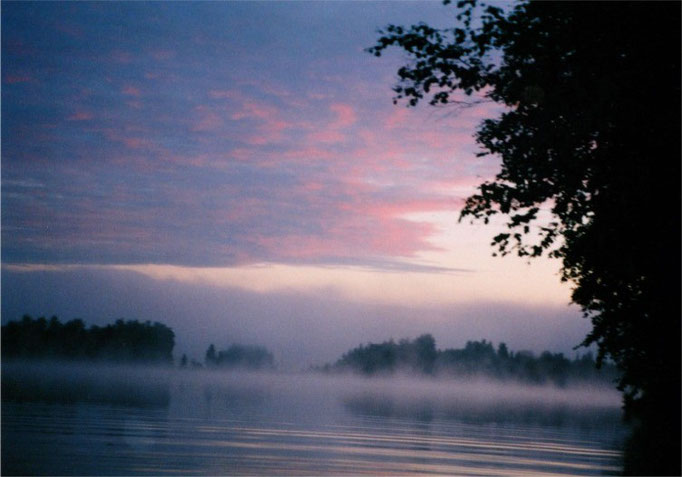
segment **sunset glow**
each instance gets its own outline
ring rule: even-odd
[[[360,306],[388,305],[414,311],[425,329],[444,318],[415,310],[437,306],[507,304],[523,308],[550,307],[562,316],[577,316],[576,310],[566,311],[571,289],[559,283],[558,264],[541,258],[530,265],[516,258],[493,259],[489,244],[499,227],[456,222],[464,200],[499,169],[498,159],[476,157],[475,126],[496,111],[493,106],[409,109],[391,104],[391,89],[401,57],[375,58],[363,51],[375,41],[376,29],[390,23],[453,22],[452,13],[437,2],[297,2],[85,3],[15,3],[4,5],[2,20],[2,208],[3,322],[22,313],[87,315],[88,310],[78,308],[75,288],[47,290],[57,297],[40,311],[20,300],[29,290],[47,286],[42,277],[75,274],[84,286],[91,276],[131,272],[161,287],[177,284],[243,291],[271,299],[284,293],[338,298]],[[124,295],[114,297],[101,316],[82,316],[85,320],[104,321],[112,315],[159,320],[164,316],[139,316]],[[386,322],[388,335],[403,331]],[[576,344],[574,334],[564,342],[567,349]],[[535,337],[519,345],[528,346],[542,338]]]

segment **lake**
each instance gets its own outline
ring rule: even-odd
[[[620,420],[620,394],[605,387],[575,387],[564,389],[477,380],[437,380],[411,377],[367,378],[298,374],[265,374],[93,366],[2,363],[2,474],[119,475],[171,474],[252,475],[388,475],[411,474],[474,475],[599,475],[620,473],[621,448],[628,431]]]

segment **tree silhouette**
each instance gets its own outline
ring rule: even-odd
[[[626,415],[640,418],[647,448],[640,448],[641,459],[628,459],[625,472],[680,474],[680,182],[680,3],[542,2],[517,3],[507,11],[495,6],[477,5],[476,0],[457,1],[457,27],[439,30],[422,23],[409,27],[389,25],[369,51],[379,57],[389,46],[398,46],[410,54],[411,62],[399,69],[394,101],[406,100],[409,107],[427,98],[432,105],[458,104],[464,106],[487,100],[503,106],[503,112],[482,122],[475,135],[482,154],[500,156],[503,166],[493,181],[483,183],[476,194],[468,198],[460,217],[487,221],[498,213],[508,218],[506,231],[495,236],[492,243],[499,253],[533,257],[545,254],[562,260],[562,279],[573,283],[572,298],[594,325],[583,345],[598,344],[598,364],[610,356],[622,371],[619,387],[623,392]],[[541,208],[551,208],[552,220],[539,220]]]
[[[205,363],[207,367],[214,366],[217,364],[217,355],[215,347],[212,343],[210,345],[206,352],[205,357]]]
[[[437,350],[434,338],[429,334],[419,336],[414,340],[402,339],[397,343],[392,340],[379,343],[370,343],[351,349],[333,364],[328,364],[317,369],[325,372],[338,371],[350,371],[366,375],[389,375],[400,371],[428,375],[451,376],[485,376],[504,379],[511,379],[535,384],[548,383],[563,386],[571,382],[583,382],[588,381],[613,382],[614,372],[612,365],[605,365],[601,371],[596,369],[594,359],[590,352],[571,361],[559,353],[543,352],[538,359],[529,351],[510,353],[504,343],[500,344],[496,353],[492,343],[485,340],[479,341],[468,341],[463,349],[451,349]]]
[[[264,369],[274,369],[274,359],[272,353],[264,347],[235,344],[231,345],[228,349],[216,352],[215,346],[212,343],[206,351],[205,362],[207,367],[233,368]]]
[[[12,321],[2,327],[2,358],[55,359],[69,359],[118,361],[123,362],[172,363],[172,354],[175,338],[174,332],[165,325],[157,323],[117,320],[115,324],[102,327],[92,326],[87,330],[83,321],[78,319],[62,324],[57,317],[52,317],[49,321],[42,317],[35,320],[26,314],[21,321]]]
[[[390,374],[397,370],[416,372],[429,374],[433,373],[435,363],[438,356],[438,352],[435,347],[435,341],[432,335],[425,334],[412,341],[403,338],[396,344],[393,340],[378,344],[371,343],[366,346],[362,345],[349,351],[334,365],[335,369],[347,369],[367,374]]]

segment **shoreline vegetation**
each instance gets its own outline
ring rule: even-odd
[[[511,351],[504,342],[495,347],[490,341],[468,341],[463,349],[437,349],[435,339],[428,333],[413,340],[387,341],[357,346],[344,354],[334,363],[309,367],[310,371],[326,374],[355,374],[368,377],[383,377],[398,374],[408,374],[427,377],[481,377],[532,384],[550,384],[561,387],[568,385],[588,382],[612,385],[618,377],[616,367],[609,363],[604,363],[598,369],[594,355],[588,352],[571,360],[562,354],[545,351],[536,356],[532,351]],[[20,321],[11,321],[2,327],[2,360],[42,360],[174,366],[173,351],[175,343],[175,332],[163,323],[118,320],[114,323],[102,327],[94,325],[87,327],[82,320],[76,319],[63,323],[56,317],[35,319],[25,314]],[[178,368],[237,369],[275,371],[277,367],[272,353],[266,347],[234,344],[220,351],[211,343],[206,352],[203,363],[182,355],[177,364]]]
[[[43,317],[35,319],[25,314],[20,321],[11,321],[2,326],[2,360],[13,359],[71,360],[80,361],[161,364],[171,365],[173,361],[173,349],[175,345],[175,334],[172,329],[160,323],[118,320],[114,323],[101,327],[94,324],[88,328],[81,318],[62,323],[55,315],[48,320]]]
[[[590,351],[582,355],[578,355],[572,360],[559,353],[544,351],[537,357],[533,352],[525,350],[515,352],[508,349],[506,343],[499,343],[496,350],[491,341],[468,341],[463,349],[437,349],[434,337],[429,334],[424,334],[413,340],[403,339],[397,342],[393,340],[359,346],[350,350],[334,363],[313,369],[328,373],[338,373],[349,372],[369,376],[378,376],[402,373],[441,377],[482,377],[500,380],[513,380],[531,384],[550,384],[561,387],[571,384],[588,382],[613,384],[618,377],[616,367],[608,363],[603,363],[599,369],[594,356]]]

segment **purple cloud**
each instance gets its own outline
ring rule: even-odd
[[[489,171],[473,158],[472,128],[479,119],[468,110],[459,116],[435,115],[430,111],[397,109],[390,102],[391,67],[361,51],[373,41],[375,29],[389,21],[416,21],[423,15],[438,16],[441,6],[400,4],[388,9],[382,4],[307,5],[283,4],[83,4],[9,4],[3,13],[3,261],[8,262],[87,263],[164,263],[218,266],[261,261],[326,263],[380,261],[409,257],[434,248],[430,241],[438,228],[431,222],[408,220],[406,214],[456,209],[464,194]],[[39,193],[24,185],[29,182],[45,184]],[[330,23],[328,7],[339,15]],[[68,24],[53,19],[69,18]]]

